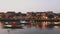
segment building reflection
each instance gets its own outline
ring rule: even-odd
[[[3,28],[3,24],[0,20],[0,29],[2,29]]]
[[[31,22],[24,25],[24,23],[22,27],[26,26],[26,28],[36,27],[36,28],[42,28],[42,29],[45,29],[45,28],[59,28],[60,27],[60,22],[53,22],[54,24],[50,25],[52,22],[39,22],[37,23],[37,22],[32,24],[32,25]],[[3,23],[0,21],[0,29],[2,29],[3,28]],[[11,23],[16,23],[16,22],[10,22],[10,25]],[[8,24],[8,22],[5,22],[6,24]],[[19,25],[22,25],[18,23]],[[59,24],[59,25],[56,25]],[[48,25],[49,24],[49,25]],[[55,24],[55,25],[54,24]]]

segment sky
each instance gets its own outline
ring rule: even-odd
[[[60,11],[60,0],[0,0],[0,12],[5,12],[9,11],[22,12],[24,13],[29,12],[38,12],[36,11],[41,12],[48,11],[52,11],[56,13],[59,13]]]

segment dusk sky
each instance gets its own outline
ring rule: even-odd
[[[37,12],[42,11],[42,12],[47,11],[51,11],[59,13],[60,11],[60,0],[0,0],[0,11],[2,12],[13,11],[17,12],[21,12],[26,13],[24,12],[29,12],[33,11],[34,12],[39,11]]]

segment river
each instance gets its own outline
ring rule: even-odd
[[[25,25],[23,29],[4,29],[0,27],[0,34],[60,34],[60,26],[55,26],[51,28],[48,27],[44,28],[39,27],[37,28],[33,26],[28,28],[27,28]]]

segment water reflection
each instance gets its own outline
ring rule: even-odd
[[[26,25],[26,28],[32,28],[33,27],[43,29],[53,29],[60,28],[60,26],[58,25],[50,24],[50,21],[47,25],[46,23],[48,22],[44,22],[40,24],[34,24],[34,26],[28,25]],[[48,26],[48,24],[49,24],[49,25]]]
[[[31,28],[42,29],[40,30],[44,29],[48,29],[46,30],[51,29],[49,30],[53,29],[57,29],[60,28],[60,22],[38,22],[37,24],[37,22],[33,24],[29,24],[31,23],[24,25],[26,24],[21,24],[22,27],[20,28],[8,28],[10,29],[27,29]],[[7,29],[7,28],[3,28],[3,25],[0,21],[0,29]],[[59,24],[58,25],[58,23],[59,23]]]
[[[49,28],[47,29],[51,28],[49,29],[53,28],[52,29],[56,28],[60,28],[60,22],[39,22],[37,23],[38,22],[31,24],[30,23],[25,25],[23,24],[20,25],[24,28],[31,28],[33,27],[43,29]],[[3,29],[3,25],[0,21],[0,29]]]
[[[0,23],[0,31],[2,31],[2,33],[0,32],[1,34],[57,34],[60,33],[60,26],[59,25],[53,25],[53,24],[50,24],[50,22],[48,23],[48,22],[43,22],[39,24],[39,23],[36,23],[32,25],[31,24],[26,24],[25,26],[24,24],[21,24],[23,28],[23,29],[20,28],[20,29],[12,29],[11,28],[9,29],[9,28],[5,29],[3,28],[3,25]],[[48,24],[49,24],[49,25]],[[3,29],[2,28],[3,28]],[[3,33],[4,32],[4,33]]]

